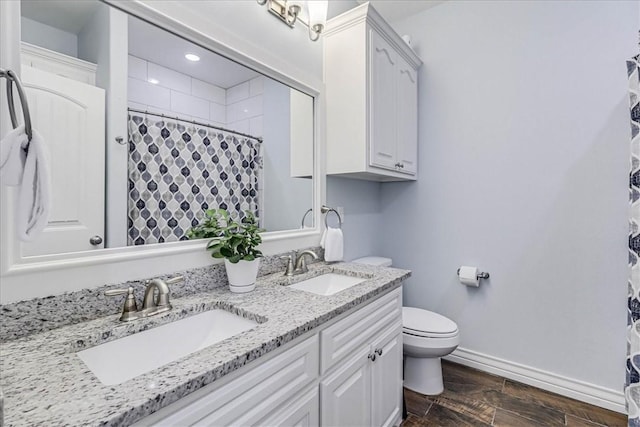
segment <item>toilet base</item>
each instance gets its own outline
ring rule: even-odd
[[[404,365],[404,387],[424,395],[436,395],[441,394],[444,390],[441,361],[441,357],[423,358],[418,358],[405,356]]]

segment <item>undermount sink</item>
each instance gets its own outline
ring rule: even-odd
[[[122,338],[81,351],[76,353],[104,385],[116,385],[158,368],[185,356],[255,327],[259,323],[220,309],[214,309],[190,317]]]
[[[319,295],[328,296],[336,293],[368,280],[369,279],[349,276],[333,273],[328,273],[305,280],[289,286],[289,287],[313,293]]]

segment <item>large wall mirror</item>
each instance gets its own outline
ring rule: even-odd
[[[111,248],[148,245],[185,240],[187,231],[201,220],[206,209],[223,208],[238,218],[250,212],[268,232],[314,227],[312,214],[303,225],[304,214],[314,206],[314,97],[97,0],[71,1],[21,1],[21,69],[34,124],[49,146],[52,183],[52,210],[49,225],[36,241],[21,244],[21,256],[27,258]]]

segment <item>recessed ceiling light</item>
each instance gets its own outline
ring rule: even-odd
[[[154,84],[159,84],[159,80],[158,80],[154,78],[149,78],[148,81],[149,83]]]
[[[200,60],[200,57],[197,55],[190,53],[189,53],[185,55],[185,58],[190,61],[196,62]]]

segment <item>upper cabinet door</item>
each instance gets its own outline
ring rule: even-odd
[[[396,71],[398,55],[388,42],[374,30],[370,30],[370,56],[371,66],[369,72],[370,92],[369,96],[370,108],[369,124],[370,152],[370,165],[391,169],[396,169],[396,144],[397,130],[395,105],[396,105]]]
[[[42,137],[48,153],[51,184],[51,208],[48,224],[40,235],[32,242],[22,243],[22,256],[33,256],[90,250],[102,248],[104,243],[94,245],[89,242],[92,236],[103,237],[104,225],[105,112],[105,91],[100,88],[28,66],[22,66],[22,78],[31,112],[32,119]]]
[[[415,175],[417,173],[418,123],[417,80],[417,74],[414,68],[406,61],[402,58],[398,56],[398,65],[396,74],[397,84],[397,148],[398,172]]]

